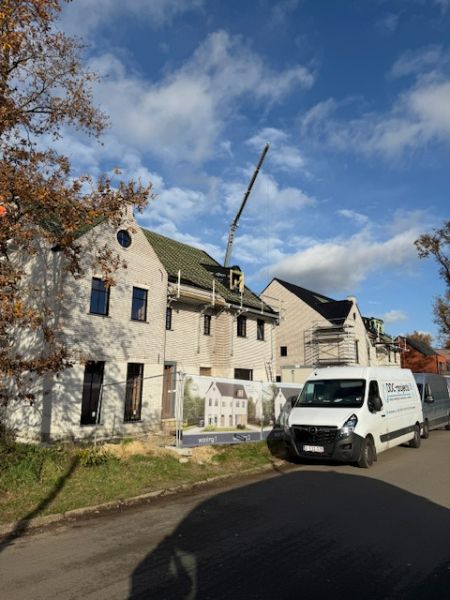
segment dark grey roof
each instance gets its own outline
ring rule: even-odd
[[[425,356],[435,356],[437,353],[432,347],[425,343],[409,337],[406,337],[406,342],[413,348]]]
[[[327,320],[336,325],[342,325],[348,316],[353,304],[350,300],[335,300],[323,295],[282,280],[277,278],[273,278],[289,291],[307,304]]]
[[[209,387],[206,393],[207,394],[212,387],[216,386],[220,392],[222,396],[235,398],[246,399],[247,397],[245,387],[241,384],[237,384],[225,382],[221,382],[213,381]],[[243,392],[238,396],[237,391]]]
[[[241,301],[240,293],[230,290],[224,283],[226,276],[226,269],[204,251],[200,249],[171,239],[151,231],[141,228],[167,272],[170,282],[177,282],[179,270],[181,273],[181,283],[205,290],[212,291],[212,283],[214,278],[216,292],[231,304],[240,305]],[[263,309],[266,313],[277,314],[271,307],[264,302],[254,293],[249,288],[245,287],[242,300],[243,306],[259,310]]]

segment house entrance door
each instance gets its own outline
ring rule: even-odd
[[[174,418],[175,416],[176,383],[176,363],[165,363],[164,366],[163,385],[162,400],[162,419]]]

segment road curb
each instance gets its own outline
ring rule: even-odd
[[[269,464],[238,472],[224,474],[191,483],[182,484],[172,487],[150,492],[129,498],[123,498],[92,506],[74,509],[68,511],[30,519],[26,519],[0,526],[0,538],[16,537],[30,531],[59,523],[69,522],[78,518],[92,516],[98,513],[113,512],[142,504],[149,503],[157,498],[171,496],[222,481],[238,477],[273,471],[277,471],[281,467],[290,470],[285,461],[274,461]]]

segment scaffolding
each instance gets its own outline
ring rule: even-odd
[[[329,324],[315,322],[312,327],[304,332],[304,353],[305,365],[313,367],[342,366],[355,365],[359,363],[358,348],[358,344],[355,338],[355,327],[351,323],[334,322],[331,319]]]

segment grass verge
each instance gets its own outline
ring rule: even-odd
[[[32,517],[65,512],[72,509],[92,506],[106,502],[128,498],[149,492],[204,480],[218,475],[238,473],[244,470],[272,463],[274,459],[270,453],[265,442],[199,449],[199,458],[180,463],[179,456],[166,452],[151,452],[142,447],[139,453],[130,454],[127,450],[131,444],[121,444],[113,454],[111,446],[89,446],[81,448],[72,446],[54,446],[46,448],[39,446],[15,443],[0,447],[0,523],[4,524]]]

